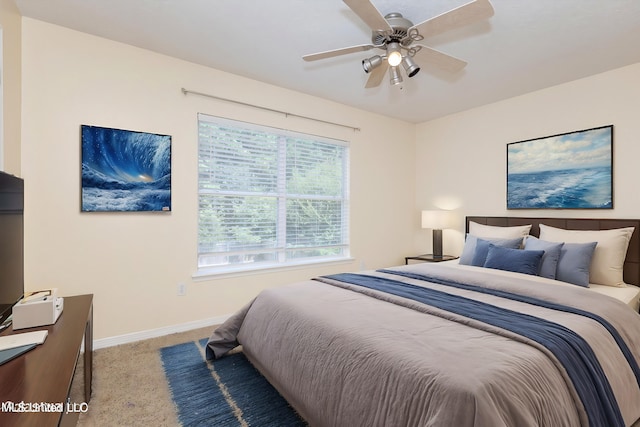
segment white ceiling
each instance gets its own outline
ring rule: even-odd
[[[389,85],[387,77],[378,88],[365,89],[366,76],[361,66],[362,59],[372,56],[373,52],[360,52],[315,62],[304,62],[302,55],[356,45],[370,43],[371,30],[340,0],[15,0],[22,15],[147,49],[242,76],[313,95],[384,115],[416,123],[635,63],[640,62],[640,0],[491,0],[495,10],[493,18],[425,40],[422,43],[467,61],[467,68],[453,76],[421,62],[422,71],[410,79],[405,77],[401,90]],[[467,2],[469,0],[372,0],[380,13],[399,12],[416,24]]]

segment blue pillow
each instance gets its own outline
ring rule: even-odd
[[[544,250],[524,250],[501,247],[489,244],[489,246],[484,267],[521,273],[532,275],[537,275],[539,270],[542,258],[544,254]]]
[[[491,239],[487,240],[478,238],[473,257],[470,265],[477,266],[483,266],[486,260],[490,245],[514,249],[519,249],[522,242],[522,238],[510,239]]]
[[[584,287],[589,287],[589,272],[591,261],[597,242],[591,242],[589,243],[564,243],[561,249],[556,274],[556,280],[558,280]]]
[[[478,241],[482,240],[493,243],[497,246],[519,248],[522,243],[522,238],[508,239],[496,238],[480,239],[477,237],[472,235],[468,235],[461,255],[459,260],[459,264],[468,265],[476,265],[473,261]],[[482,262],[479,266],[485,264],[483,259]],[[486,258],[486,251],[485,256]]]
[[[554,279],[556,278],[557,265],[560,257],[560,253],[563,243],[554,242],[550,242],[538,239],[532,235],[526,238],[524,250],[543,250],[544,254],[542,258],[538,275],[545,278]]]

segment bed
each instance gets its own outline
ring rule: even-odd
[[[489,248],[483,265],[468,265],[461,255],[459,262],[423,263],[372,271],[326,276],[284,287],[266,290],[214,331],[207,346],[207,357],[216,359],[237,346],[311,426],[607,426],[640,426],[640,317],[637,306],[640,271],[640,220],[553,219],[497,217],[467,217],[467,232],[476,239],[475,259],[484,247]],[[534,236],[521,241],[564,248],[593,247],[592,267],[616,254],[604,237],[595,243],[570,241],[593,238],[592,230],[607,230],[603,236],[621,229],[630,230],[621,260],[606,273],[608,279],[619,273],[615,286],[582,286],[542,276],[489,266],[489,260],[499,263],[516,256],[535,257],[540,275],[543,257],[554,251],[501,248],[504,235],[494,239],[479,234],[509,232],[528,225],[527,232]],[[599,271],[589,271],[590,277],[602,282]],[[555,244],[553,232],[569,241]],[[567,229],[586,232],[567,235]],[[565,250],[562,261],[570,257]],[[473,225],[480,233],[472,234]]]

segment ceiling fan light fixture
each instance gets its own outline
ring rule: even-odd
[[[362,66],[366,74],[367,73],[368,73],[382,64],[383,60],[383,59],[380,55],[376,55],[376,56],[362,60]]]
[[[394,66],[390,68],[390,74],[391,78],[390,79],[390,83],[393,85],[397,85],[403,82],[403,80],[397,67],[398,66]]]
[[[400,44],[395,42],[387,43],[387,60],[390,66],[393,67],[399,66],[403,59],[402,54],[400,50]]]
[[[419,72],[420,68],[413,60],[415,54],[423,50],[421,61],[432,62],[440,68],[453,73],[460,71],[467,63],[462,60],[422,44],[411,45],[414,43],[450,30],[462,27],[493,16],[494,10],[490,0],[474,0],[416,24],[403,17],[401,13],[393,12],[383,16],[370,0],[342,0],[371,30],[371,43],[347,47],[303,56],[304,61],[313,61],[358,52],[380,49],[385,52],[362,61],[363,70],[370,75],[365,85],[365,89],[379,86],[390,68],[391,84],[397,85],[402,82],[400,63],[410,79]]]
[[[402,61],[403,68],[404,68],[409,78],[413,77],[414,76],[420,71],[420,67],[414,62],[412,57],[408,56],[405,56]]]

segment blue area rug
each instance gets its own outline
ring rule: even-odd
[[[265,427],[269,426],[288,427],[307,425],[289,405],[286,401],[250,363],[242,353],[233,354],[214,361],[207,362],[204,355],[207,338],[200,340],[163,348],[160,352],[165,372],[177,410],[179,420],[183,426],[246,426]]]

